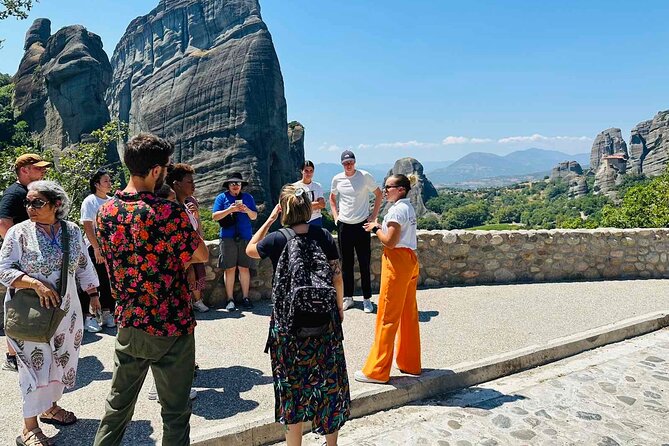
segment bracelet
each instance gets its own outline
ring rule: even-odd
[[[375,235],[381,228],[377,226],[375,226],[372,230],[372,231]]]

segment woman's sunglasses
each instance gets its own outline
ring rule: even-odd
[[[47,203],[47,201],[37,198],[38,199],[31,200],[25,199],[24,202],[24,206],[27,208],[31,207],[35,209],[40,209],[44,207]]]

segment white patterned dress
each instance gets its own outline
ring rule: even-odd
[[[66,314],[49,343],[40,343],[7,338],[10,344],[17,352],[19,383],[23,399],[23,414],[25,418],[39,415],[49,409],[53,403],[61,398],[65,388],[72,388],[75,384],[80,345],[83,337],[83,324],[82,311],[77,292],[77,280],[85,291],[99,285],[98,278],[85,248],[81,231],[75,223],[61,221],[61,225],[67,224],[70,240],[70,257],[68,267],[68,280],[66,292],[60,306]],[[62,258],[62,245],[60,228],[54,241],[32,222],[28,220],[11,227],[7,233],[0,252],[0,282],[8,287],[24,273],[48,284],[59,292]],[[11,300],[9,289],[4,302]]]

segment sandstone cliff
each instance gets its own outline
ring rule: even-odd
[[[415,209],[416,214],[419,218],[430,212],[424,205],[429,199],[437,196],[438,192],[429,179],[425,175],[423,165],[417,160],[413,158],[407,157],[396,161],[393,167],[388,173],[384,179],[383,185],[388,177],[395,174],[402,174],[406,175],[415,174],[418,178],[418,182],[411,190],[408,197]],[[382,208],[381,215],[385,214],[386,210],[391,204],[384,201]]]
[[[595,173],[598,170],[603,156],[618,154],[624,154],[627,158],[627,146],[622,136],[621,130],[618,128],[610,128],[599,133],[595,139],[591,150],[590,167]]]
[[[172,139],[176,146],[174,160],[191,163],[197,171],[198,196],[208,205],[221,190],[221,181],[229,172],[240,171],[250,183],[248,188],[258,203],[276,203],[280,186],[295,179],[296,161],[303,161],[303,155],[288,156],[287,117],[283,81],[278,60],[269,31],[261,18],[258,0],[162,0],[153,11],[132,21],[116,47],[112,58],[113,78],[107,97],[111,115],[129,123],[131,134],[147,131]]]
[[[30,127],[44,146],[58,150],[75,143],[85,140],[92,131],[100,128],[109,121],[109,113],[103,96],[111,80],[111,67],[100,37],[79,25],[69,26],[50,36],[50,21],[46,19],[37,19],[26,33],[25,52],[14,80],[16,84],[15,104]],[[118,155],[112,149],[108,155],[109,161],[118,161]]]
[[[289,153],[292,164],[298,167],[296,174],[297,179],[301,176],[299,169],[303,163],[304,159],[304,153],[305,131],[304,126],[300,123],[296,121],[293,121],[288,124],[288,131]]]
[[[669,161],[669,110],[665,110],[657,113],[652,120],[642,122],[633,129],[631,138],[630,147],[630,164],[634,166],[633,173],[643,173],[648,176],[656,176],[665,172]]]
[[[566,161],[560,163],[552,169],[549,179],[552,181],[562,180],[567,182],[569,188],[568,193],[568,198],[577,198],[586,195],[588,191],[588,188],[582,167],[577,161]]]

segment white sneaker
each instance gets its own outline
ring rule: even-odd
[[[364,313],[373,313],[374,309],[374,307],[370,299],[363,299],[363,307]]]
[[[97,333],[101,331],[102,331],[102,329],[98,323],[96,319],[88,315],[85,319],[84,327],[87,332],[93,333]]]
[[[198,300],[193,302],[193,308],[198,311],[201,312],[205,312],[209,311],[209,307],[208,307],[204,304],[202,300]]]
[[[110,311],[106,310],[102,312],[102,325],[108,327],[114,327],[116,326],[114,318]]]
[[[359,370],[354,373],[354,378],[356,381],[368,383],[385,384],[388,382],[386,381],[382,381],[367,377],[362,371]]]
[[[352,297],[344,297],[343,300],[343,307],[344,311],[354,306],[354,301]]]
[[[236,306],[235,305],[234,300],[230,300],[226,306],[225,310],[226,309],[228,311],[234,311],[236,310]]]

